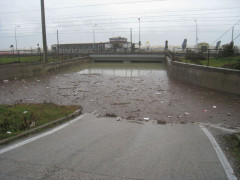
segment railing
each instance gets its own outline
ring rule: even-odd
[[[0,65],[2,64],[21,63],[43,63],[43,54],[41,51],[27,50],[19,50],[19,51],[12,52],[14,51],[0,51]],[[88,56],[88,54],[83,54],[68,52],[70,53],[64,52],[58,53],[49,51],[48,54],[48,62],[61,61],[72,59],[78,57]]]
[[[229,49],[231,50],[213,49],[207,49],[189,48],[185,50],[183,50],[179,48],[176,48],[171,51],[167,51],[166,55],[170,56],[173,61],[178,61],[191,64],[205,65],[206,66],[225,68],[235,69],[239,69],[240,71],[240,54],[237,50]]]
[[[162,48],[158,48],[156,49],[139,49],[133,52],[127,51],[98,51],[94,51],[88,50],[90,51],[84,51],[69,49],[61,49],[59,52],[55,51],[49,51],[48,54],[48,62],[61,61],[72,59],[78,57],[83,57],[88,56],[94,54],[107,54],[111,55],[118,54],[128,55],[133,54],[154,54],[159,55],[159,54],[163,55],[167,52]],[[22,63],[43,63],[43,52],[39,50],[20,50],[16,51],[0,51],[0,66],[1,64]]]

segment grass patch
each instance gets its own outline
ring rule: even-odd
[[[216,67],[225,68],[236,69],[240,69],[240,56],[235,56],[237,57],[232,57],[216,58],[210,58],[209,61],[209,66]],[[207,66],[208,64],[208,60],[206,59],[207,60],[202,60],[198,61],[201,63],[196,63],[196,61],[191,60],[187,60],[184,58],[178,58],[177,60],[181,62],[185,62],[193,64],[198,64]]]
[[[240,56],[235,56],[237,57],[233,57],[217,58],[213,58],[212,60],[212,57],[209,61],[209,66],[218,67],[224,67],[226,65],[231,65],[235,64],[240,63]],[[208,60],[204,60],[200,62],[202,62],[202,65],[206,65],[208,64]]]
[[[226,135],[228,136],[224,136],[225,141],[228,143],[228,151],[230,151],[232,155],[233,155],[239,166],[240,166],[240,143],[236,136],[232,135]]]
[[[80,108],[79,106],[61,106],[49,103],[50,104],[26,104],[4,105],[0,105],[0,140],[17,135],[27,130],[43,125],[47,123],[58,119],[66,116],[74,112]]]
[[[15,63],[19,63],[19,57],[14,57],[8,56],[10,57],[0,57],[0,64]],[[29,56],[25,57],[20,57],[20,62],[29,62],[40,61],[40,56]]]
[[[0,64],[17,63],[19,63],[19,57],[15,56],[3,56],[1,57],[0,58]],[[22,56],[24,57],[20,57],[20,61],[21,63],[28,62],[39,62],[44,59],[42,58],[44,57],[36,56]],[[68,56],[60,57],[62,56],[49,56],[48,59],[49,62],[56,61],[65,60],[69,58]]]

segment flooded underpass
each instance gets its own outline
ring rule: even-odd
[[[97,109],[99,116],[117,116],[131,120],[158,120],[175,123],[192,123],[197,122],[212,123],[216,123],[228,126],[240,126],[240,97],[188,84],[183,83],[169,78],[166,71],[164,64],[160,63],[94,63],[88,64],[83,67],[73,67],[62,72],[33,78],[7,80],[0,82],[0,104],[28,103],[55,103],[61,105],[81,105],[83,109],[83,113],[91,112]]]

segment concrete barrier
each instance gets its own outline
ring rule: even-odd
[[[188,64],[180,62],[174,61],[172,61],[170,57],[166,57],[167,71],[169,76],[176,79],[189,83],[221,91],[240,95],[240,71],[238,70],[229,69],[221,68],[209,67],[200,65]]]
[[[50,73],[64,68],[76,65],[84,64],[90,62],[90,59],[87,57],[84,57],[80,58],[76,58],[69,60],[60,61],[45,63],[22,63],[6,64],[0,65],[0,80],[10,79],[17,78],[23,78],[41,75]]]
[[[126,55],[116,54],[112,55],[111,53],[110,55],[104,54],[97,54],[93,55],[90,55],[90,58],[95,62],[121,62],[125,61],[138,62],[162,62],[164,60],[165,56],[163,55],[154,55],[148,54],[150,55],[144,54],[124,54]]]

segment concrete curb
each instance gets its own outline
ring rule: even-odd
[[[0,145],[7,144],[15,140],[23,137],[26,136],[39,132],[43,130],[51,127],[51,126],[59,124],[65,122],[65,121],[73,119],[75,117],[79,116],[81,114],[82,110],[83,109],[80,109],[67,116],[56,120],[43,125],[27,131],[20,134],[19,135],[8,138],[1,141],[0,140]]]
[[[240,143],[240,133],[235,133],[234,135],[238,140]]]
[[[237,129],[232,129],[224,127],[223,127],[216,125],[204,125],[212,128],[218,129],[225,132],[226,133],[228,133],[234,135],[238,140],[240,143],[240,129],[239,128]]]

